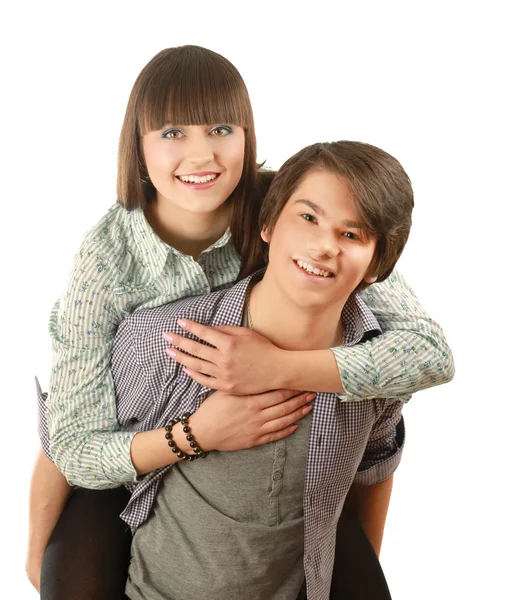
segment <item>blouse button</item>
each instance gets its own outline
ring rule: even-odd
[[[279,481],[282,477],[282,474],[279,472],[275,472],[273,476],[273,480],[275,481]]]

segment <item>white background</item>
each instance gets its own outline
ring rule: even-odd
[[[528,253],[526,240],[529,218],[528,21],[523,18],[523,2],[321,2],[215,2],[17,2],[15,8],[2,9],[0,118],[2,327],[0,456],[2,467],[0,503],[3,525],[0,564],[3,598],[37,598],[24,576],[28,484],[36,449],[34,374],[47,381],[50,360],[47,321],[49,310],[64,286],[80,237],[114,202],[115,168],[118,137],[130,88],[143,65],[162,48],[189,43],[203,45],[223,54],[238,67],[248,86],[255,110],[259,158],[275,169],[296,150],[315,141],[353,139],[376,144],[399,158],[412,179],[416,196],[412,235],[399,267],[431,315],[442,324],[455,355],[457,374],[452,384],[417,394],[405,409],[408,441],[402,464],[397,473],[382,556],[383,565],[395,600],[526,598],[529,527],[526,486],[528,423]]]

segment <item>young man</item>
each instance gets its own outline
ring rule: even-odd
[[[122,516],[134,531],[127,595],[133,600],[154,598],[287,599],[323,600],[329,598],[334,559],[337,522],[347,497],[354,498],[357,515],[377,553],[380,547],[390,494],[392,474],[399,462],[405,437],[400,400],[341,401],[335,394],[318,393],[311,412],[301,419],[293,435],[267,444],[233,452],[230,444],[237,427],[226,418],[231,411],[253,411],[252,404],[210,389],[189,378],[182,367],[163,354],[165,332],[174,330],[177,319],[183,334],[170,337],[172,344],[192,354],[195,342],[186,330],[188,320],[211,326],[243,326],[251,327],[285,350],[323,349],[358,343],[380,332],[376,320],[354,291],[390,275],[404,247],[410,230],[413,195],[408,177],[397,160],[373,146],[351,142],[312,145],[290,158],[278,173],[265,200],[261,216],[262,238],[268,246],[268,267],[227,290],[136,313],[123,322],[116,338],[112,366],[120,425],[125,429],[151,432],[160,438],[160,453],[166,452],[168,464],[134,485],[131,501]],[[177,457],[195,456],[191,443],[208,456],[192,462]],[[173,420],[191,412],[186,429]],[[169,437],[162,428],[169,421]]]

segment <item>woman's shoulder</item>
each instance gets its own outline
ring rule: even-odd
[[[134,241],[134,229],[132,213],[137,211],[130,211],[115,203],[85,235],[75,255],[66,289],[61,298],[60,305],[66,310],[73,305],[81,307],[87,304],[101,310],[109,311],[109,301],[115,295],[116,289],[120,289],[129,281],[131,272],[135,271],[135,252],[137,245]]]
[[[74,260],[74,269],[83,271],[97,269],[98,273],[102,273],[112,267],[112,270],[122,270],[128,268],[131,261],[132,249],[137,248],[134,240],[131,214],[137,211],[129,211],[118,204],[114,204],[97,223],[86,232],[79,247]]]
[[[98,222],[85,233],[81,247],[95,249],[99,247],[104,248],[108,248],[114,246],[123,246],[131,236],[131,214],[137,211],[129,211],[122,206],[116,203],[108,209],[108,210]]]

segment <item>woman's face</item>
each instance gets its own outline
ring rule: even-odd
[[[145,163],[150,179],[157,192],[157,203],[165,203],[181,210],[197,214],[213,214],[220,208],[237,186],[242,175],[244,160],[245,134],[242,127],[226,124],[210,124],[189,126],[169,125],[160,130],[150,132],[143,137],[142,146]]]

